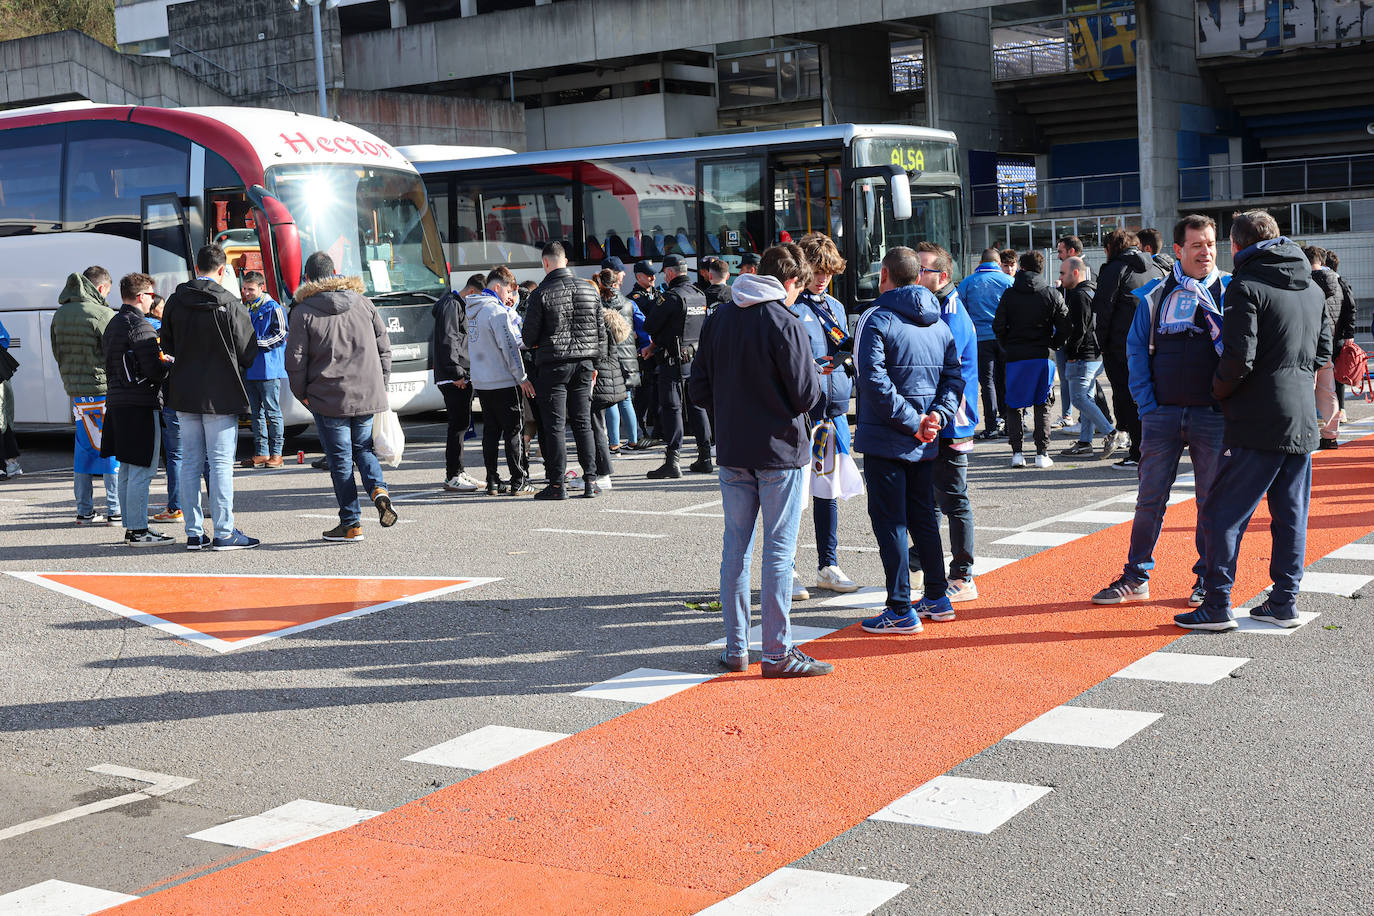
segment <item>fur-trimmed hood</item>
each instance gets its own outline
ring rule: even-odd
[[[603,309],[604,317],[612,342],[618,344],[627,339],[631,332],[630,325],[618,311],[610,307]]]
[[[306,299],[321,293],[349,291],[365,296],[365,288],[361,276],[335,276],[316,281],[311,281],[304,283],[295,291],[294,299],[298,304]]]

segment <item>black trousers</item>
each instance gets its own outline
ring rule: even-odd
[[[640,359],[641,383],[633,392],[634,404],[642,436],[648,438],[651,431],[655,434],[659,434],[658,404],[659,394],[657,384],[657,361]]]
[[[606,407],[598,407],[594,405],[591,414],[591,418],[595,447],[595,475],[599,477],[610,476],[613,472],[612,460],[605,417],[606,413]]]
[[[680,372],[679,367],[660,364],[658,368],[659,396],[658,418],[667,457],[677,457],[680,453],[684,436],[683,417],[685,412],[695,438],[699,459],[709,459],[711,428],[706,411],[684,398],[683,383],[679,380]]]
[[[523,437],[523,396],[517,387],[477,391],[483,409],[483,427],[482,448],[487,480],[492,481],[499,479],[498,464],[498,451],[503,441],[511,486],[518,487],[529,479],[528,458]]]
[[[1129,389],[1129,371],[1124,353],[1119,354],[1103,352],[1104,369],[1112,389],[1112,399],[1115,416],[1115,425],[1118,430],[1127,432],[1130,438],[1129,457],[1138,462],[1140,458],[1141,425],[1137,408]]]
[[[460,389],[453,383],[438,385],[443,396],[447,414],[447,435],[445,452],[446,468],[445,480],[451,479],[464,471],[463,454],[463,443],[465,434],[471,423],[473,389],[469,383]]]
[[[1050,435],[1049,420],[1051,402],[1044,404],[1033,406],[1034,426],[1033,436],[1037,454],[1047,454]],[[1019,453],[1023,450],[1024,435],[1021,411],[1009,408],[1006,412],[1006,420],[1009,443],[1013,452]]]
[[[977,340],[977,355],[982,409],[985,429],[994,429],[999,422],[1005,403],[1005,356],[1000,344],[995,339]]]
[[[550,484],[563,486],[567,461],[565,431],[568,425],[572,427],[579,462],[583,475],[595,475],[595,446],[591,415],[591,397],[593,386],[594,367],[591,358],[546,364],[539,367],[534,383],[541,420],[540,442],[546,477]]]

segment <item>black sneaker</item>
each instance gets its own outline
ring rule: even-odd
[[[1319,438],[1318,450],[1338,449],[1338,441],[1333,438]]]
[[[723,668],[733,672],[743,672],[747,670],[749,665],[749,658],[747,652],[742,655],[730,655],[723,651],[720,656],[719,663]]]
[[[322,533],[322,538],[327,541],[342,542],[352,542],[364,540],[364,533],[360,523],[351,524],[342,523],[329,530]]]
[[[1117,604],[1129,601],[1149,600],[1148,582],[1136,580],[1123,576],[1092,596],[1092,602],[1101,605]]]
[[[187,538],[186,549],[192,551],[207,550],[211,548],[212,538],[199,535],[192,535]]]
[[[834,669],[832,664],[814,659],[793,646],[783,658],[775,661],[764,658],[762,665],[762,678],[788,678],[822,676],[832,673]]]
[[[593,477],[586,477],[584,480],[584,490],[583,497],[588,499],[597,497],[601,494],[601,489],[599,485]]]
[[[109,526],[115,526],[122,523],[122,515],[119,513],[108,514],[103,523]]]
[[[1199,579],[1192,588],[1188,602],[1191,607],[1199,607],[1204,603],[1206,595],[1206,588],[1202,581]]]
[[[78,526],[86,526],[98,524],[98,517],[93,513],[85,515],[79,514],[75,517],[75,521]]]
[[[1068,448],[1061,451],[1061,455],[1065,457],[1089,456],[1094,454],[1094,446],[1089,442],[1078,441]]]
[[[506,495],[513,496],[529,495],[535,492],[533,485],[527,480],[517,482],[512,482],[510,485]]]
[[[1138,471],[1140,461],[1127,457],[1119,461],[1112,464],[1112,467],[1119,470],[1125,470]]]
[[[715,469],[713,463],[710,458],[701,458],[689,465],[689,470],[698,473],[713,473]]]
[[[126,532],[124,542],[126,546],[135,547],[158,546],[168,545],[174,543],[174,538],[144,529],[139,531],[131,530]]]
[[[566,490],[563,486],[551,483],[533,495],[536,500],[565,500],[568,498]]]
[[[496,479],[488,479],[486,483],[486,493],[490,496],[494,496],[506,493],[508,488],[506,483]]]
[[[322,470],[327,470],[328,466],[327,459],[323,456],[313,461],[312,461],[310,466],[315,469]]]
[[[379,513],[379,520],[383,528],[394,526],[397,522],[398,516],[386,491],[379,489],[373,499],[375,505]]]
[[[1238,623],[1228,616],[1220,619],[1212,618],[1203,608],[1183,614],[1175,615],[1174,620],[1177,626],[1188,629],[1222,632],[1238,628]]]

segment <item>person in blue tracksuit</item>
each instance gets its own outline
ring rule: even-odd
[[[977,376],[980,388],[984,429],[981,438],[989,439],[1005,432],[1005,420],[1002,414],[1005,403],[1005,357],[997,340],[992,325],[1002,293],[1012,285],[1013,279],[1001,269],[999,249],[989,248],[982,253],[981,262],[974,271],[958,285],[958,294],[976,331],[977,361]]]
[[[939,318],[939,302],[929,290],[916,284],[921,268],[916,251],[903,247],[889,249],[882,262],[878,300],[861,318],[856,332],[855,359],[859,392],[859,412],[854,447],[863,453],[870,516],[886,578],[886,608],[881,614],[861,621],[864,631],[883,634],[920,633],[922,615],[938,621],[954,619],[954,611],[949,598],[933,486],[938,432],[953,423],[965,389],[960,360],[953,333]],[[910,593],[908,531],[914,542],[924,576],[924,597],[913,606]]]
[[[951,279],[953,264],[950,254],[937,244],[923,240],[915,249],[921,268],[918,284],[933,292],[940,305],[940,318],[952,332],[959,357],[964,389],[952,419],[941,431],[933,476],[936,503],[948,522],[951,542],[951,560],[947,593],[952,602],[970,601],[979,597],[973,577],[974,522],[967,490],[967,464],[978,422],[979,369],[976,330]]]
[[[848,332],[846,310],[840,302],[825,292],[833,276],[842,274],[846,265],[834,242],[822,233],[809,233],[798,242],[811,268],[811,281],[792,307],[810,340],[813,359],[831,371],[822,377],[822,396],[810,411],[812,426],[827,420],[833,422],[838,441],[849,442],[850,434],[847,417],[852,390],[852,341]],[[817,552],[816,588],[845,593],[857,591],[858,587],[838,565],[838,499],[813,497],[812,503]],[[804,600],[804,585],[794,579],[794,600]]]
[[[258,349],[254,362],[245,372],[245,386],[250,402],[254,443],[253,457],[242,462],[243,467],[281,467],[283,463],[284,427],[280,401],[280,381],[286,377],[285,354],[288,327],[284,309],[265,292],[265,275],[257,271],[246,271],[241,286],[241,294],[252,321]]]

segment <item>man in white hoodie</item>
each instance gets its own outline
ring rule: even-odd
[[[526,374],[522,358],[518,316],[513,307],[518,300],[517,280],[508,268],[499,265],[486,276],[484,289],[465,298],[471,382],[483,408],[483,454],[487,477],[487,495],[532,493],[534,488],[529,481],[528,457],[522,436],[522,397],[534,398],[535,391]],[[505,442],[505,452],[510,475],[508,486],[500,480],[498,470],[498,443]]]

